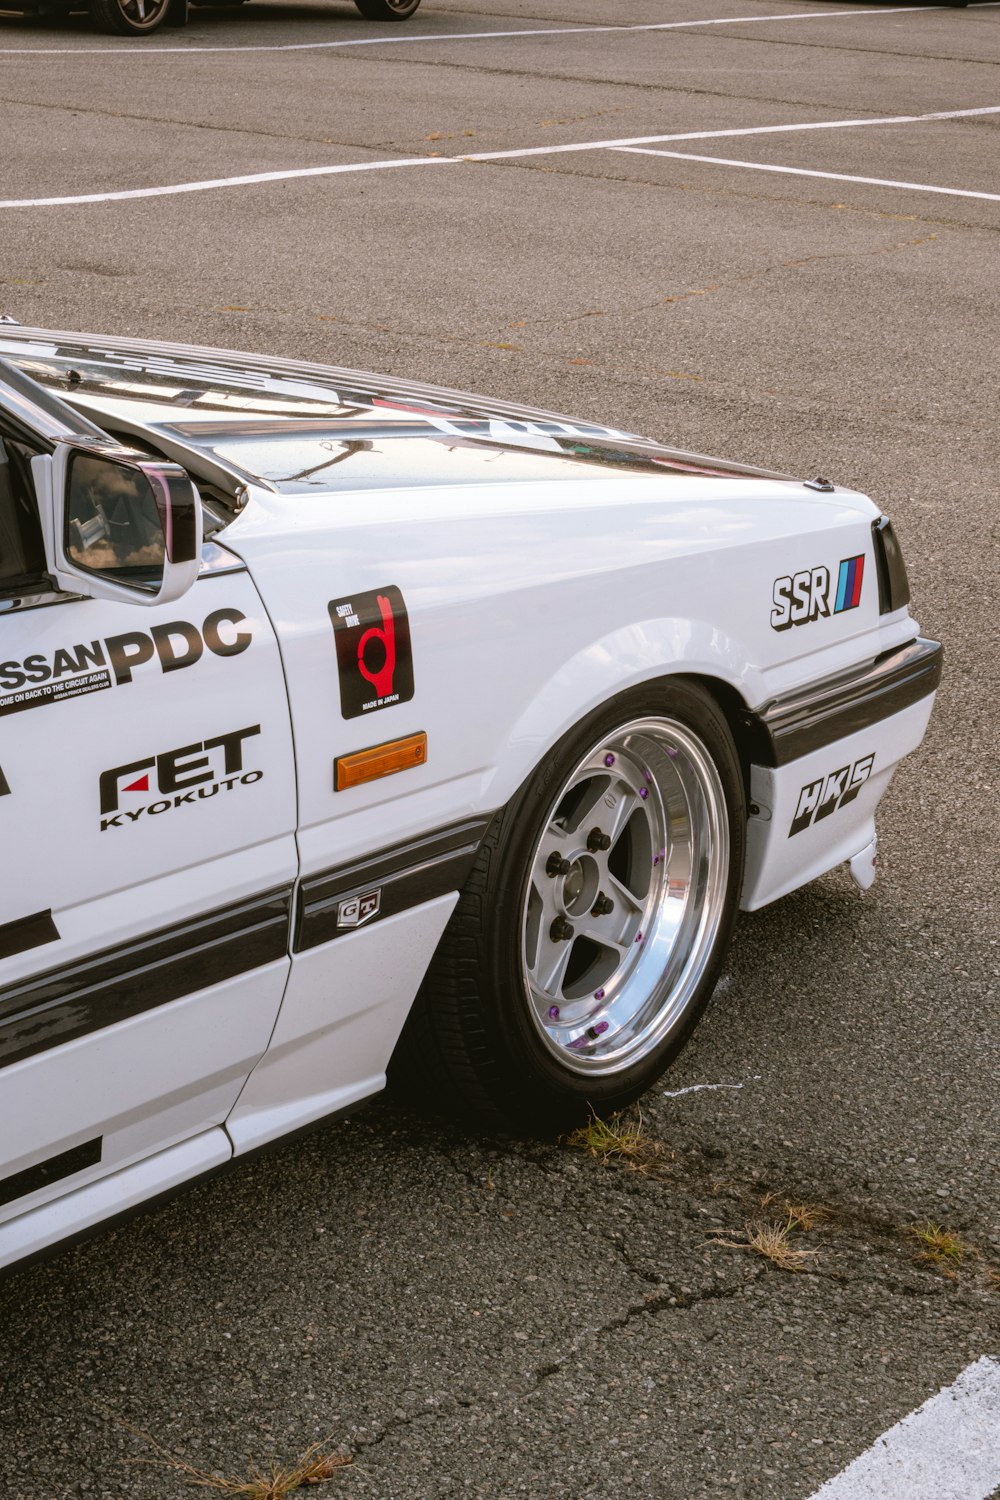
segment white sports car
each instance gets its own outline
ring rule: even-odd
[[[862,887],[874,879],[876,806],[898,762],[922,740],[941,670],[941,646],[917,636],[902,560],[889,523],[862,494],[675,451],[642,438],[519,406],[318,365],[166,344],[8,326],[0,337],[0,1265],[16,1262],[379,1091],[393,1060],[493,1118],[521,1128],[553,1128],[636,1099],[682,1047],[714,987],[738,907],[755,910],[846,860]]]

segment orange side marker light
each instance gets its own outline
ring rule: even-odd
[[[403,738],[387,742],[336,758],[334,764],[334,789],[339,792],[395,773],[423,765],[427,758],[427,732],[420,732]]]

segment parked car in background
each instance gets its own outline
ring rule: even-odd
[[[94,24],[104,31],[129,36],[145,36],[165,25],[174,27],[187,25],[190,4],[197,8],[228,9],[244,4],[247,0],[0,0],[0,14],[38,18],[66,16],[74,12],[89,12]],[[416,12],[421,0],[353,0],[355,7],[366,19],[393,22],[406,20]]]

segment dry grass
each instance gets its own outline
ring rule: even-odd
[[[947,1271],[953,1266],[960,1265],[968,1254],[974,1254],[971,1248],[961,1237],[937,1224],[928,1221],[909,1226],[909,1233],[918,1241],[922,1248],[917,1257],[918,1262],[935,1266]]]
[[[152,1447],[156,1457],[137,1460],[167,1467],[182,1475],[190,1485],[244,1500],[285,1500],[295,1490],[323,1483],[333,1478],[338,1471],[352,1462],[350,1455],[328,1451],[325,1441],[314,1443],[289,1467],[279,1467],[273,1460],[267,1470],[253,1469],[246,1478],[216,1474],[192,1464],[172,1453],[152,1436],[115,1414],[111,1413],[120,1424]]]
[[[808,1261],[818,1252],[798,1248],[792,1243],[793,1224],[787,1218],[784,1223],[776,1221],[749,1221],[739,1233],[743,1237],[739,1239],[715,1239],[709,1242],[726,1248],[752,1251],[764,1257],[780,1269],[789,1272],[800,1272],[806,1270]]]
[[[807,1203],[796,1203],[786,1200],[784,1206],[788,1219],[788,1227],[792,1230],[803,1233],[807,1233],[829,1222],[832,1216],[830,1210],[822,1205]]]
[[[613,1160],[621,1161],[631,1169],[642,1172],[648,1171],[662,1156],[663,1147],[643,1130],[641,1114],[636,1121],[625,1121],[620,1114],[605,1120],[592,1113],[590,1120],[566,1136],[563,1141],[568,1147],[585,1151],[589,1155],[605,1164]]]

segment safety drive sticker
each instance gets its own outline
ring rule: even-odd
[[[329,602],[328,608],[335,635],[342,716],[351,718],[408,701],[414,696],[413,665],[408,617],[402,594],[394,585]]]

